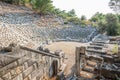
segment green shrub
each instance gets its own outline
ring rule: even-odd
[[[41,14],[45,14],[49,12],[51,12],[54,7],[53,8],[52,1],[50,0],[31,0],[32,8]]]
[[[64,24],[68,24],[68,21],[64,21]]]
[[[13,2],[13,0],[4,0],[4,2],[12,4]]]

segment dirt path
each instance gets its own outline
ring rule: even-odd
[[[65,75],[68,76],[72,74],[73,74],[73,72],[75,68],[74,69],[75,59],[75,50],[76,46],[86,46],[86,44],[85,43],[71,42],[57,42],[53,43],[49,45],[46,46],[47,49],[48,47],[51,51],[62,50],[64,53],[65,51],[65,57],[69,59],[65,60],[65,64],[67,64],[66,70],[65,71]]]

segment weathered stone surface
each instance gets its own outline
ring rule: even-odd
[[[25,62],[24,65],[24,69],[25,71],[28,67],[28,62]]]
[[[23,78],[22,74],[19,74],[19,75],[12,79],[13,80],[23,80]]]
[[[15,70],[11,70],[10,72],[12,77],[15,77],[17,74]]]
[[[25,56],[26,57],[23,57],[18,60],[17,59],[18,65],[20,65],[29,59]]]
[[[0,80],[3,80],[1,77]]]
[[[23,74],[23,78],[24,78],[31,73],[34,69],[33,65],[31,66],[24,71]]]
[[[10,72],[6,74],[2,77],[5,79],[9,79],[7,80],[11,79],[11,75]]]
[[[15,69],[15,70],[17,74],[20,74],[23,70],[23,66],[20,66]]]
[[[9,71],[11,70],[9,69],[15,68],[13,67],[17,66],[17,62],[16,61],[12,63],[7,65],[4,67],[0,69],[0,74],[3,75]]]

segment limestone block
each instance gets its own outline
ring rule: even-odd
[[[31,80],[37,80],[36,77]]]
[[[0,80],[3,80],[1,77]]]
[[[10,72],[12,77],[13,77],[17,74],[15,70],[11,70]]]
[[[23,80],[30,80],[28,76]]]
[[[15,78],[11,79],[13,80],[23,80],[23,78],[22,74],[17,75]]]
[[[27,60],[28,60],[26,56],[24,57],[23,57],[18,60],[17,59],[18,65],[20,65]]]
[[[33,64],[34,69],[37,69],[38,67],[38,63],[34,63],[36,64]]]
[[[16,73],[16,74],[20,74],[23,70],[23,68],[24,67],[20,66],[15,69]]]
[[[31,75],[32,74],[28,75],[29,79],[32,80]]]
[[[29,67],[23,72],[23,78],[24,78],[29,75],[33,70],[34,72],[34,66],[33,65]]]
[[[3,76],[4,79],[6,79],[10,80],[11,79],[11,75],[9,71],[8,73]]]
[[[26,62],[22,65],[24,65],[24,69],[25,71],[28,67],[28,62]]]
[[[37,76],[41,77],[43,74],[44,76],[43,67],[44,69],[43,64],[41,64],[38,69],[34,70],[31,74],[31,78],[33,79]]]
[[[12,63],[11,63],[4,67],[0,69],[0,74],[3,75],[10,69],[15,68],[13,67],[17,66],[17,62],[16,61]]]

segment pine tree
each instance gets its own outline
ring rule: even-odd
[[[41,14],[45,14],[49,12],[53,9],[52,1],[50,0],[31,0],[32,8]]]

